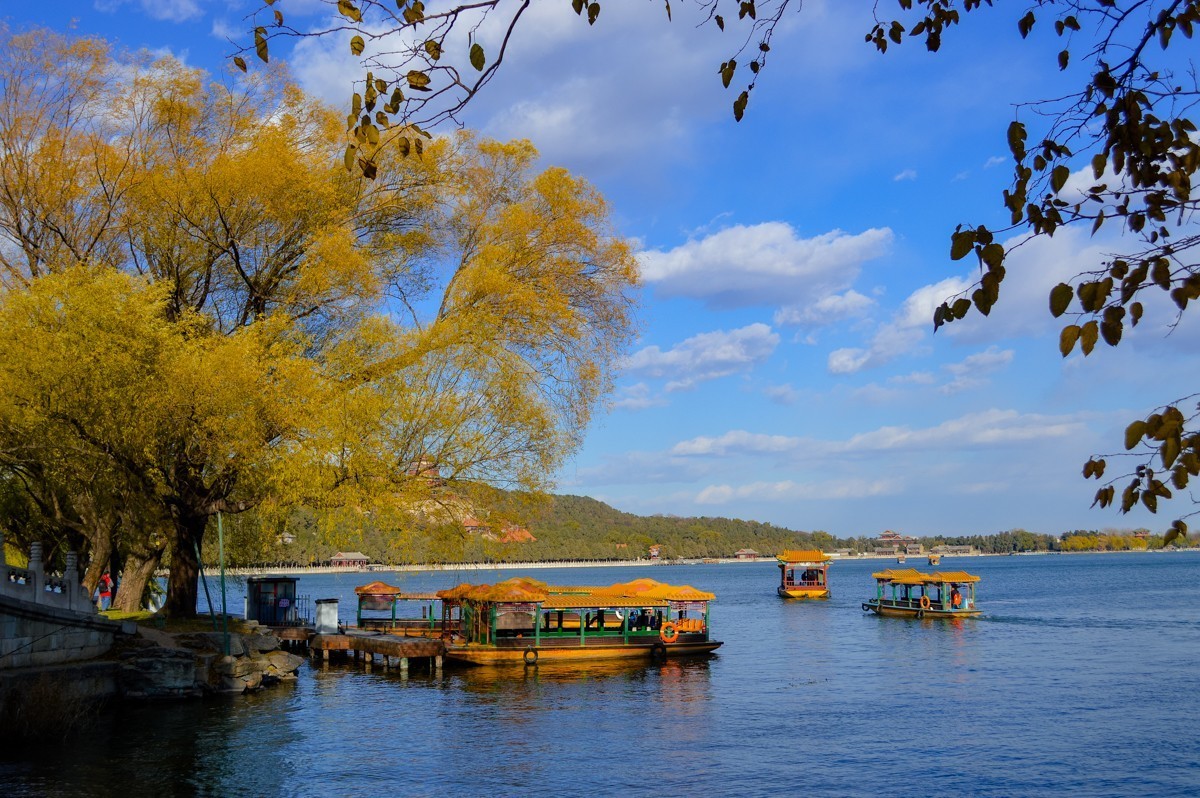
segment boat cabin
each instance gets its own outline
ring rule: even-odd
[[[922,618],[931,617],[972,617],[980,614],[976,604],[976,586],[981,577],[964,572],[936,572],[929,574],[910,569],[891,569],[871,574],[877,581],[876,596],[861,605],[864,611],[871,611],[881,615]]]
[[[829,598],[828,569],[832,558],[819,550],[790,550],[779,553],[776,558],[781,572],[781,580],[777,591],[780,596],[786,598]]]

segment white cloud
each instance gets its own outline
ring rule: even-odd
[[[918,175],[916,169],[907,168],[898,173],[892,178],[894,182],[909,181],[915,181]]]
[[[904,375],[896,375],[888,379],[888,383],[899,384],[930,385],[936,382],[936,378],[932,373],[925,371],[917,371]]]
[[[626,386],[619,390],[618,394],[610,403],[610,408],[617,409],[638,410],[667,405],[667,401],[659,395],[654,394],[646,383],[638,383],[630,386]]]
[[[939,392],[945,395],[949,395],[986,386],[990,383],[984,376],[1008,365],[1013,360],[1013,350],[1001,350],[993,345],[986,350],[969,356],[960,362],[943,365],[943,369],[954,375],[953,379],[938,388]]]
[[[658,379],[669,379],[666,389],[670,391],[690,388],[701,382],[727,376],[748,370],[771,355],[779,343],[779,337],[768,325],[757,323],[736,330],[705,333],[688,338],[673,348],[665,351],[656,346],[645,347],[627,358],[624,364],[624,371],[629,374]]]
[[[993,409],[965,415],[925,429],[915,429],[905,426],[890,426],[854,436],[839,448],[846,452],[872,452],[902,448],[913,449],[948,448],[961,449],[976,446],[991,446],[1067,437],[1080,434],[1084,429],[1083,421],[1075,417],[1020,413],[1014,410]]]
[[[876,329],[866,347],[845,347],[832,351],[827,358],[827,370],[832,374],[853,374],[866,368],[880,366],[893,360],[900,355],[911,352],[925,337],[925,330],[932,330],[932,319],[935,308],[947,298],[967,288],[968,282],[959,278],[948,278],[938,283],[921,287],[908,297],[889,323],[881,325]]]
[[[782,308],[775,313],[774,320],[776,324],[785,325],[819,326],[830,324],[845,319],[864,315],[875,304],[874,300],[851,289],[841,294],[830,294],[805,307],[793,306]]]
[[[764,395],[770,398],[773,402],[784,405],[790,405],[794,404],[799,400],[800,396],[799,392],[790,384],[776,385],[769,386],[763,390]]]
[[[136,2],[141,11],[153,19],[179,23],[203,16],[204,11],[199,0],[96,0],[94,5],[97,10],[108,13],[117,13],[121,12],[122,7],[132,2]]]
[[[862,480],[852,479],[818,482],[797,482],[793,481],[759,482],[736,486],[724,484],[707,486],[695,496],[696,504],[715,505],[748,500],[763,502],[777,502],[799,500],[842,500],[900,494],[903,487],[901,481],[896,479]]]
[[[984,165],[985,169],[1010,162],[1009,158],[997,156],[993,156],[988,158]]]
[[[893,237],[891,229],[872,229],[853,235],[836,230],[808,239],[798,237],[791,225],[781,222],[769,222],[751,226],[736,225],[699,240],[692,240],[669,251],[651,250],[639,254],[645,281],[655,286],[658,295],[699,298],[712,308],[730,308],[760,306],[811,306],[837,292],[846,290],[858,276],[863,263],[888,253]]]
[[[815,465],[818,459],[890,451],[940,450],[960,451],[972,448],[999,446],[1078,435],[1085,428],[1081,417],[1021,413],[1014,410],[989,409],[960,416],[931,427],[885,426],[841,440],[823,441],[805,437],[756,433],[744,430],[732,430],[719,436],[701,436],[678,442],[667,453],[673,457],[713,457],[752,456],[765,454],[802,456]]]
[[[768,435],[748,432],[743,430],[735,430],[718,437],[700,437],[678,443],[671,450],[671,454],[681,456],[745,454],[777,453],[794,451],[802,442],[800,438],[778,435]]]
[[[992,372],[1012,362],[1014,353],[1011,349],[1001,350],[994,345],[985,350],[969,356],[957,363],[947,364],[942,367],[953,374],[960,376],[972,374],[978,375]]]

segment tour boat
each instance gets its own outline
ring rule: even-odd
[[[781,580],[777,591],[780,596],[786,598],[796,598],[821,599],[829,597],[828,580],[828,570],[831,558],[818,550],[790,550],[779,553],[777,558],[781,572]]]
[[[709,654],[723,643],[711,639],[708,605],[716,596],[689,586],[671,586],[648,578],[606,587],[553,587],[532,579],[516,578],[494,585],[461,585],[438,593],[445,614],[460,613],[461,632],[445,641],[447,659],[478,665],[527,664],[618,659],[644,659],[660,662],[668,658]]]
[[[929,554],[927,559],[929,566],[935,566],[940,564],[940,554]]]
[[[877,592],[874,598],[862,604],[862,609],[882,615],[921,618],[957,618],[978,616],[980,612],[977,607],[975,586],[981,578],[964,572],[936,572],[929,574],[919,572],[914,569],[893,569],[871,574],[877,581]]]

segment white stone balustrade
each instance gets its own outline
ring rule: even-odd
[[[42,545],[39,541],[31,544],[28,568],[22,568],[6,563],[2,533],[0,533],[0,596],[7,597],[44,606],[81,613],[95,615],[97,611],[91,596],[81,584],[77,554],[68,551],[63,574],[46,574],[42,558]]]

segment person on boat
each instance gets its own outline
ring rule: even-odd
[[[962,596],[957,587],[953,585],[950,596],[952,606],[957,609],[961,607],[962,601]]]

